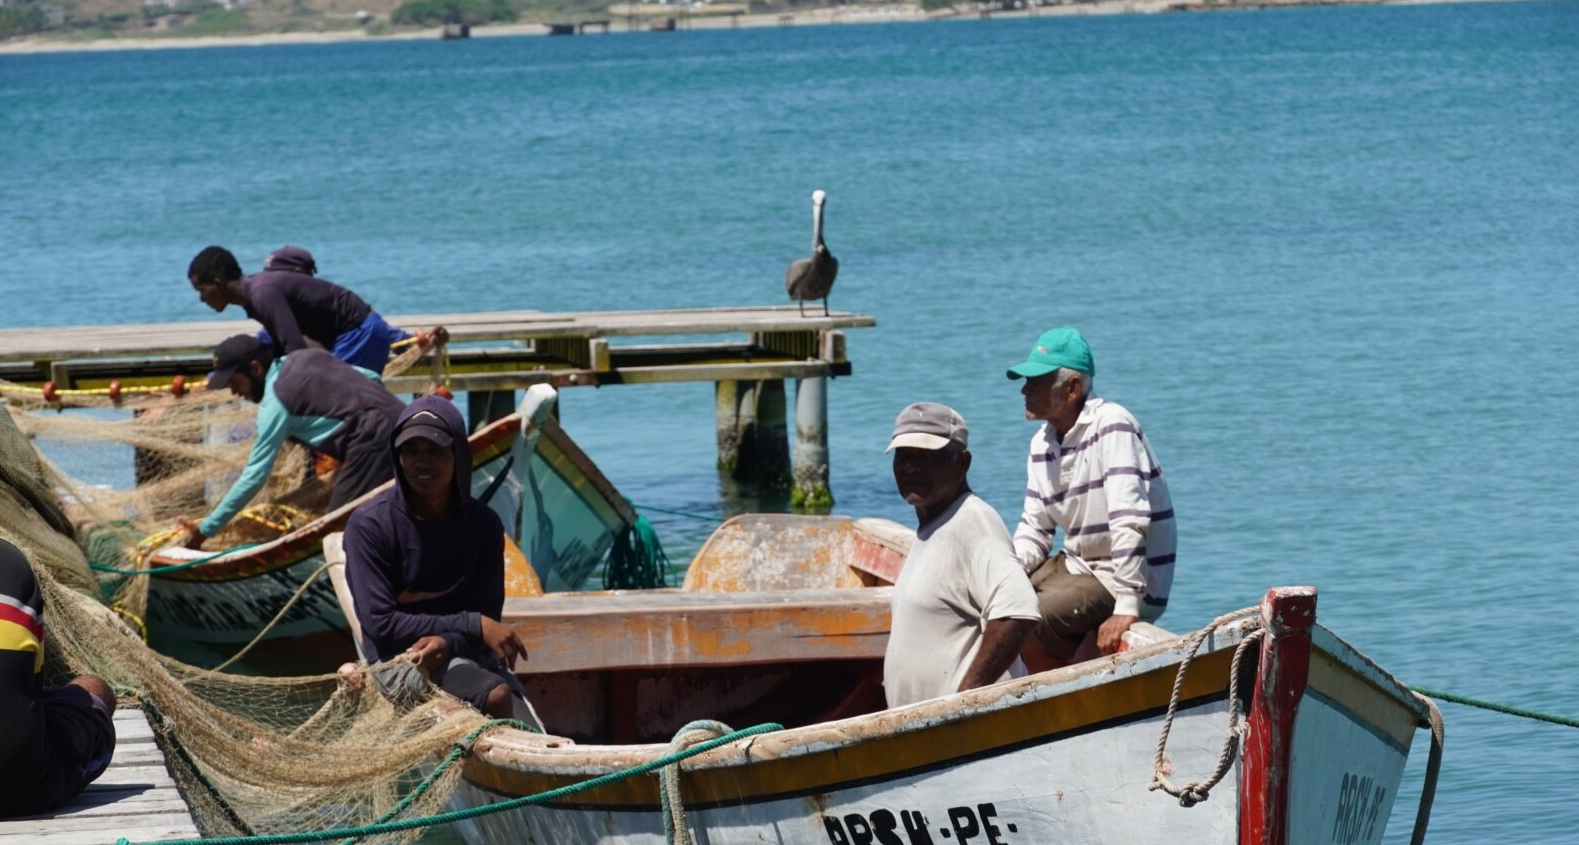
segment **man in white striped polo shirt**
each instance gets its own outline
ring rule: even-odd
[[[1013,540],[1017,556],[1032,578],[1043,619],[1032,634],[1053,659],[1068,662],[1089,632],[1096,631],[1096,646],[1103,655],[1117,651],[1124,632],[1137,620],[1153,621],[1166,610],[1177,546],[1174,514],[1166,480],[1138,422],[1126,409],[1091,393],[1095,362],[1090,346],[1077,330],[1066,326],[1047,331],[1038,339],[1026,361],[1007,370],[1008,379],[1022,379],[1026,418],[1045,422],[1031,440],[1025,506]],[[1064,531],[1063,550],[1050,557],[1054,533],[1059,527]]]

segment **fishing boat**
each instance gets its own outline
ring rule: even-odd
[[[331,584],[322,578],[324,537],[341,530],[355,509],[395,482],[389,482],[362,497],[274,539],[220,555],[173,546],[152,555],[148,621],[150,640],[160,649],[189,659],[231,654],[267,629],[255,655],[266,660],[270,652],[319,652],[315,645],[338,646],[327,653],[349,653],[348,626]],[[473,494],[498,512],[509,533],[509,555],[520,562],[510,568],[516,590],[570,589],[581,585],[605,557],[619,534],[634,525],[637,514],[551,415],[557,395],[544,384],[528,391],[519,411],[487,425],[471,435]],[[522,572],[529,555],[531,573]]]
[[[523,678],[549,733],[496,729],[475,745],[451,807],[476,808],[577,784],[656,760],[683,745],[729,729],[699,729],[695,719],[720,719],[738,727],[776,721],[783,729],[733,741],[677,765],[677,787],[667,808],[653,777],[618,780],[554,800],[470,818],[459,825],[466,841],[664,843],[665,820],[714,845],[768,841],[806,845],[995,845],[1056,842],[1376,843],[1384,834],[1417,727],[1432,727],[1432,760],[1416,833],[1422,837],[1442,745],[1435,708],[1317,621],[1314,588],[1274,588],[1261,603],[1184,638],[1143,623],[1128,632],[1122,652],[906,707],[886,710],[879,685],[887,632],[888,572],[896,572],[904,528],[832,521],[815,526],[784,517],[734,525],[720,546],[747,551],[745,557],[703,549],[681,589],[629,595],[592,593],[507,601],[506,616],[532,650]],[[783,556],[822,545],[802,566],[786,566]],[[777,546],[779,539],[809,533],[827,540]]]
[[[731,519],[716,529],[690,564],[681,588],[551,593],[536,597],[507,597],[502,621],[515,628],[532,653],[521,679],[541,717],[558,734],[577,741],[611,741],[618,744],[667,740],[678,726],[698,717],[738,722],[773,720],[813,724],[882,708],[882,661],[889,625],[889,590],[915,533],[888,520],[748,513]]]

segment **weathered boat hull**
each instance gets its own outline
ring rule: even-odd
[[[808,845],[998,845],[1047,842],[1338,843],[1380,842],[1416,728],[1426,717],[1425,705],[1344,642],[1314,623],[1315,591],[1296,589],[1270,593],[1259,617],[1229,622],[1207,638],[1189,668],[1169,737],[1164,771],[1177,784],[1204,777],[1215,767],[1225,738],[1234,649],[1249,636],[1261,637],[1246,648],[1241,697],[1248,709],[1246,739],[1207,801],[1187,808],[1162,791],[1151,790],[1154,752],[1187,642],[1176,638],[1104,658],[916,705],[770,733],[726,745],[684,763],[681,781],[688,821],[700,841],[724,845],[767,841]],[[500,730],[477,745],[454,803],[477,806],[560,787],[660,757],[662,745],[576,745],[568,740]],[[654,777],[625,780],[541,806],[524,807],[468,821],[461,830],[469,841],[656,843],[665,841]]]
[[[499,512],[508,532],[538,570],[523,594],[540,592],[539,582],[561,585],[586,575],[607,552],[618,532],[635,520],[627,503],[563,431],[544,414],[523,429],[521,414],[514,414],[473,433],[473,493]],[[226,555],[192,568],[154,575],[150,586],[148,622],[151,642],[162,651],[198,660],[231,653],[257,636],[323,565],[322,539],[343,528],[354,509],[386,488],[381,488],[274,541]],[[345,654],[327,658],[341,660],[353,650],[346,621],[329,580],[318,577],[267,634],[257,654],[264,657],[270,649],[295,652],[306,637],[343,643]],[[151,567],[166,567],[194,560],[207,553],[170,547],[153,556]]]

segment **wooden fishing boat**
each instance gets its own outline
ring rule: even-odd
[[[227,657],[274,622],[255,654],[266,660],[270,653],[324,653],[326,660],[340,661],[352,651],[346,621],[329,580],[314,577],[323,567],[322,543],[327,535],[342,530],[354,509],[387,488],[388,484],[273,540],[219,556],[193,567],[172,569],[151,576],[148,621],[151,642],[161,650],[187,659],[212,660],[215,655]],[[561,590],[580,585],[601,562],[618,535],[634,523],[637,514],[551,415],[554,391],[545,385],[529,391],[520,411],[488,425],[471,435],[473,492],[499,513],[510,535],[516,580]],[[212,554],[176,547],[161,550],[150,559],[152,568],[178,567]],[[527,549],[535,572],[521,574]]]
[[[522,676],[549,734],[497,729],[476,743],[452,806],[477,807],[566,786],[660,758],[671,749],[663,742],[694,719],[719,719],[738,728],[772,720],[785,729],[728,743],[679,765],[684,822],[700,840],[721,845],[767,841],[808,845],[994,845],[1055,842],[1376,843],[1384,833],[1416,729],[1435,720],[1434,708],[1317,621],[1314,588],[1272,589],[1259,607],[1233,615],[1188,638],[1137,624],[1121,653],[910,706],[885,711],[880,684],[891,580],[902,560],[907,531],[893,524],[758,516],[729,525],[700,554],[681,589],[508,600],[505,614],[532,652]],[[545,803],[474,817],[459,826],[468,842],[665,842],[659,786],[652,777],[637,776]],[[1150,788],[1159,777],[1180,785],[1193,802]],[[1205,777],[1221,761],[1220,783],[1201,789]],[[1431,782],[1440,753],[1440,732],[1433,734]],[[1243,728],[1232,727],[1230,712],[1247,711]]]
[[[915,533],[888,520],[761,514],[737,516],[718,528],[691,562],[682,587],[669,589],[553,593],[531,598],[507,597],[502,621],[514,627],[532,654],[521,678],[541,718],[558,734],[578,741],[645,742],[668,739],[679,726],[697,717],[739,722],[774,720],[812,724],[882,708],[882,661],[889,625],[889,590]]]

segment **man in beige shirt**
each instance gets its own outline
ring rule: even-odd
[[[935,403],[916,403],[898,416],[890,446],[898,492],[916,509],[919,528],[891,596],[891,632],[884,663],[884,682],[888,706],[896,707],[994,683],[1024,672],[1017,659],[1025,637],[1040,617],[1035,592],[1016,557],[1005,526],[996,511],[970,491],[966,478],[971,461],[966,423],[955,410]]]

